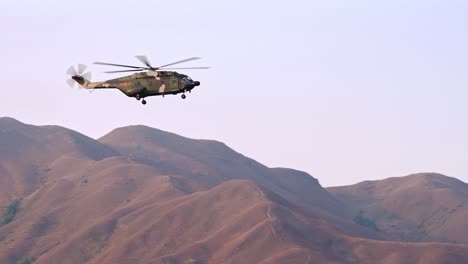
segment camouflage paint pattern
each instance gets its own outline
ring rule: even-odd
[[[200,83],[194,81],[186,75],[171,71],[156,71],[148,70],[150,71],[136,73],[131,75],[105,81],[101,82],[91,82],[80,76],[71,77],[84,88],[92,90],[97,89],[118,89],[126,95],[130,97],[143,98],[150,96],[183,93],[187,91],[191,91],[194,87],[199,85]]]

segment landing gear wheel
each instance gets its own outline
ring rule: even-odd
[[[136,97],[137,100],[139,101],[141,98],[139,94],[137,94]]]
[[[184,94],[182,94],[181,97],[182,99],[186,99],[186,95]]]
[[[144,105],[146,104],[146,100],[143,99],[142,102],[143,106]]]

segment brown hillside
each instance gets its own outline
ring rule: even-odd
[[[84,232],[93,227],[108,215],[113,213],[126,214],[125,210],[143,207],[175,198],[186,193],[184,189],[179,188],[180,183],[177,177],[162,175],[156,168],[130,162],[120,157],[113,157],[103,160],[97,161],[75,158],[62,159],[54,163],[49,172],[51,180],[42,186],[35,192],[23,199],[20,211],[13,222],[0,228],[0,237],[4,237],[0,247],[0,263],[13,263],[27,256],[33,256],[38,257],[58,246],[65,245]],[[109,231],[105,223],[103,227],[99,225],[89,232],[105,233]],[[65,175],[66,168],[71,162],[77,166]],[[78,242],[82,244],[87,244],[87,237]],[[84,253],[78,257],[87,257]]]
[[[305,216],[278,203],[276,195],[251,181],[243,180],[228,181],[209,190],[187,194],[174,187],[170,180],[148,167],[129,164],[92,176],[87,184],[77,184],[78,176],[68,178],[66,183],[59,182],[36,194],[26,201],[20,217],[7,228],[0,229],[2,233],[9,234],[0,248],[1,263],[15,263],[26,256],[35,256],[35,263],[235,263],[309,263],[321,262],[336,263],[382,263],[424,263],[457,263],[468,260],[468,247],[443,244],[405,244],[393,242],[382,242],[353,238],[343,234],[325,222]],[[132,192],[123,191],[131,178],[137,182]],[[126,173],[132,177],[115,175],[128,165]],[[144,191],[147,187],[160,185],[159,189]],[[50,199],[60,193],[60,201]],[[124,197],[133,197],[129,202]],[[111,160],[98,162],[115,162]]]
[[[352,222],[352,214],[357,207],[351,207],[321,187],[317,180],[304,172],[280,168],[269,168],[232,150],[225,145],[215,141],[187,139],[173,134],[142,126],[134,126],[115,130],[98,141],[61,127],[48,126],[38,127],[26,125],[12,119],[0,119],[0,179],[5,185],[0,186],[0,199],[10,202],[15,198],[23,198],[16,213],[9,223],[0,226],[0,263],[15,263],[32,258],[36,263],[290,263],[468,263],[468,245],[426,243],[418,244],[370,240],[361,237],[385,238],[385,233],[360,226]],[[441,205],[434,202],[434,208]]]
[[[230,179],[243,179],[252,180],[279,195],[290,202],[291,206],[299,207],[303,211],[313,215],[318,216],[333,222],[342,229],[354,235],[360,235],[376,239],[380,236],[371,230],[355,225],[352,221],[351,212],[338,200],[327,192],[316,179],[306,173],[290,169],[276,168],[269,168],[233,150],[221,142],[210,140],[198,140],[186,138],[178,135],[143,126],[131,126],[116,129],[98,140],[135,161],[157,167],[168,173],[176,173],[200,183],[206,188],[210,188]]]
[[[364,216],[375,221],[379,229],[388,234],[393,239],[407,241],[434,241],[468,243],[468,230],[466,226],[468,215],[468,185],[454,178],[432,173],[410,175],[406,177],[397,177],[379,181],[367,181],[350,186],[327,188],[333,193],[357,212],[362,209]]]
[[[5,207],[8,202],[14,199],[20,198],[32,192],[39,186],[47,181],[48,164],[56,159],[65,155],[72,155],[85,157],[90,159],[97,160],[118,154],[108,147],[90,138],[71,130],[56,126],[46,126],[40,127],[24,124],[11,118],[0,118],[0,194],[0,207]]]

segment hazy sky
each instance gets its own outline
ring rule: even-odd
[[[349,184],[366,179],[377,179],[425,171],[436,171],[468,181],[468,1],[463,0],[319,1],[153,1],[107,1],[20,0],[0,2],[0,61],[0,116],[10,116],[27,123],[62,125],[96,138],[119,126],[142,124],[195,138],[205,138],[223,141],[236,150],[269,166],[291,167],[309,172],[325,186]],[[134,55],[146,54],[156,66],[188,57],[199,56],[204,60],[188,63],[184,66],[213,66],[210,70],[184,72],[202,83],[184,101],[178,96],[148,98],[146,107],[117,91],[105,90],[92,93],[67,87],[65,72],[70,65],[80,63],[88,64],[94,75],[93,80],[117,77],[100,73],[110,68],[91,64],[95,61],[105,61],[127,64],[139,64]]]

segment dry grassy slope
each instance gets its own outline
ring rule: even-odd
[[[3,207],[13,199],[19,198],[31,193],[39,186],[47,181],[48,169],[49,163],[64,155],[72,155],[85,157],[90,159],[97,160],[118,154],[108,147],[88,137],[68,129],[56,126],[46,126],[40,127],[24,124],[11,118],[0,118],[0,207]]]
[[[4,169],[2,178],[23,179],[23,185],[30,184],[29,191],[25,192],[19,213],[10,224],[0,227],[0,263],[14,263],[29,256],[34,256],[37,263],[195,263],[300,263],[317,262],[340,263],[375,263],[383,260],[388,263],[402,263],[406,260],[429,260],[424,263],[468,263],[467,246],[436,244],[407,244],[375,241],[352,237],[339,230],[350,223],[336,219],[347,215],[341,202],[322,188],[315,179],[302,172],[286,169],[270,169],[228,148],[220,142],[187,139],[168,133],[140,126],[119,129],[101,139],[102,144],[72,131],[57,127],[37,127],[25,125],[11,119],[0,119],[2,165],[8,160],[16,170],[37,162],[43,170],[40,184],[34,182],[35,176],[25,180],[21,177],[34,175],[33,171],[18,172]],[[361,229],[350,226],[356,233]]]
[[[357,239],[343,234],[327,223],[323,221],[305,216],[284,206],[276,195],[252,181],[246,180],[230,180],[209,190],[178,196],[161,201],[159,197],[139,198],[139,192],[134,192],[134,202],[127,203],[121,202],[116,205],[102,205],[102,212],[99,217],[70,215],[74,210],[87,211],[83,208],[70,209],[69,213],[61,213],[70,216],[61,223],[54,223],[47,232],[42,232],[35,245],[31,245],[28,254],[37,257],[35,263],[193,263],[310,263],[316,262],[341,263],[419,263],[414,260],[422,260],[426,263],[463,263],[468,261],[468,246],[463,246],[436,244],[408,244]],[[79,218],[83,223],[68,223],[74,218]],[[22,246],[21,250],[28,250],[26,246]],[[29,231],[38,234],[39,230]],[[24,237],[21,241],[30,241]],[[77,200],[75,204],[83,204]],[[69,196],[76,197],[76,193]]]
[[[98,140],[138,162],[149,164],[170,172],[176,172],[200,183],[208,189],[230,179],[245,179],[252,180],[280,195],[291,203],[291,206],[295,206],[312,215],[321,217],[333,222],[341,228],[354,235],[361,235],[372,238],[379,238],[378,234],[369,229],[360,227],[352,222],[351,212],[342,203],[331,195],[319,184],[317,180],[306,173],[290,169],[276,168],[269,168],[233,150],[221,142],[209,140],[195,140],[144,126],[131,126],[116,129]]]
[[[90,258],[94,252],[85,250],[88,244],[92,246],[94,238],[99,239],[101,235],[105,237],[112,233],[112,223],[98,224],[112,214],[119,218],[139,208],[164,202],[186,194],[184,187],[190,183],[181,184],[177,177],[168,176],[163,174],[156,168],[132,162],[120,157],[111,157],[100,161],[95,161],[82,158],[66,158],[56,161],[50,168],[49,174],[52,179],[22,201],[21,210],[13,222],[0,228],[0,235],[3,239],[0,243],[0,263],[15,263],[27,256],[34,256],[38,257],[57,248],[64,247],[74,242],[78,244],[77,248],[85,247],[79,253],[71,249],[68,253],[73,263],[81,263],[82,259]],[[71,162],[78,167],[64,175],[66,168]]]
[[[390,235],[394,239],[408,241],[432,241],[468,243],[468,231],[466,227],[468,216],[468,185],[456,179],[433,173],[425,173],[401,177],[397,177],[379,181],[367,181],[350,186],[328,188],[328,190],[357,211],[364,210],[367,217],[375,220],[380,229]]]

